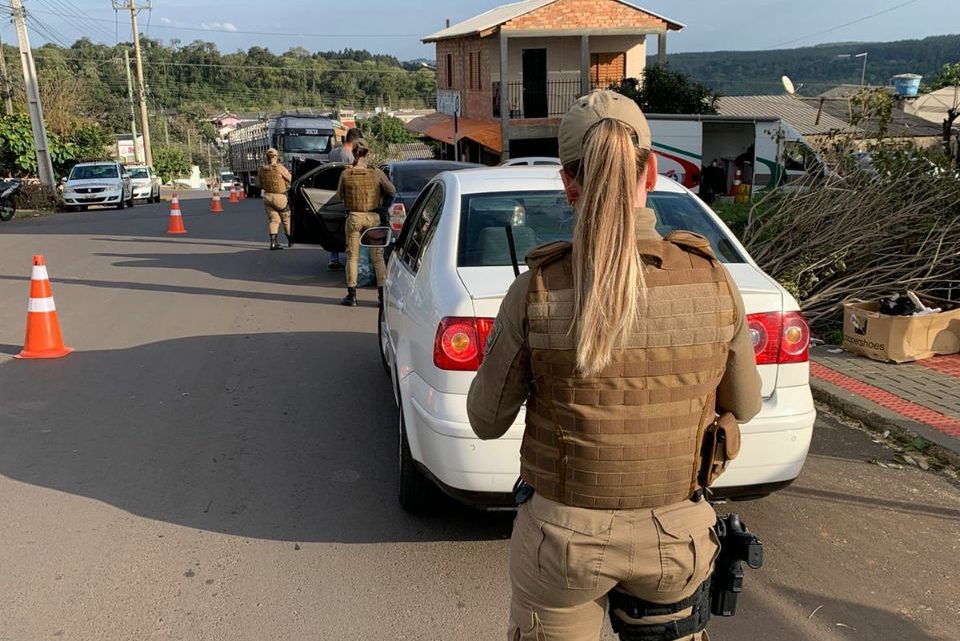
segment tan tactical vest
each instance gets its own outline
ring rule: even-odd
[[[614,355],[612,364],[600,375],[585,379],[576,373],[575,336],[570,330],[574,299],[570,244],[557,242],[537,250],[528,257],[532,273],[527,303],[528,337],[535,386],[526,409],[526,428],[521,451],[523,478],[543,496],[572,506],[607,509],[652,508],[684,501],[698,488],[699,448],[703,431],[715,418],[714,393],[724,373],[730,343],[735,331],[736,304],[724,271],[704,238],[684,232],[671,234],[666,240],[646,240],[639,243],[645,262],[646,289],[640,303],[641,317],[637,330]]]
[[[264,193],[283,194],[287,192],[289,186],[283,176],[282,171],[283,167],[279,164],[269,164],[261,167],[259,179],[261,187]]]
[[[361,168],[351,167],[344,170],[343,175],[343,200],[347,211],[364,212],[371,212],[378,208],[381,202],[381,191],[376,168]]]

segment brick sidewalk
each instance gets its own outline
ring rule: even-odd
[[[960,455],[960,355],[943,356],[905,364],[887,364],[841,351],[829,346],[819,346],[811,349],[811,384],[818,399],[838,405],[840,409],[869,423],[872,417],[902,427]]]

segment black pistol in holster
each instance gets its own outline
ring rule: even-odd
[[[744,582],[743,562],[753,569],[761,569],[763,562],[763,546],[759,538],[750,531],[737,514],[719,515],[715,528],[721,547],[715,566],[711,584],[711,613],[716,616],[729,617],[736,615],[739,596],[743,592]],[[701,464],[699,482],[709,497],[709,488],[726,469],[731,461],[739,454],[741,442],[740,426],[732,414],[724,413],[706,428],[701,448]]]
[[[761,569],[763,562],[763,546],[759,538],[749,530],[737,514],[718,515],[715,530],[720,542],[721,550],[715,564],[711,587],[711,611],[714,616],[729,617],[736,615],[739,596],[743,592],[744,582],[743,562],[753,569]]]

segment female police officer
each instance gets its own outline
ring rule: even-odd
[[[536,249],[526,258],[531,270],[517,279],[505,297],[488,344],[486,358],[469,392],[468,411],[473,429],[483,440],[501,437],[527,402],[521,458],[522,481],[534,492],[519,508],[511,544],[510,572],[513,586],[509,636],[510,640],[597,641],[606,607],[621,638],[702,640],[709,612],[707,585],[719,544],[712,529],[716,518],[698,483],[700,441],[717,413],[729,413],[743,423],[761,409],[760,384],[740,293],[703,238],[687,232],[659,236],[654,212],[645,205],[658,176],[648,123],[634,101],[604,90],[581,98],[564,116],[559,133],[562,176],[568,198],[578,215],[572,243],[553,243]]]

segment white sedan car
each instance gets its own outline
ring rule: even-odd
[[[409,213],[390,260],[378,330],[384,364],[391,375],[399,408],[400,454],[399,499],[412,512],[430,507],[432,484],[467,504],[491,506],[512,505],[511,491],[519,474],[519,450],[524,427],[523,410],[508,433],[497,441],[481,441],[475,437],[467,418],[466,397],[504,294],[516,276],[506,230],[509,226],[521,264],[526,252],[545,242],[572,239],[575,215],[566,201],[557,167],[482,169],[442,173],[426,186]],[[808,347],[810,333],[794,298],[773,279],[761,271],[718,217],[692,193],[668,178],[660,177],[648,203],[657,213],[660,233],[682,228],[704,235],[734,278],[743,294],[763,385],[763,411],[743,428],[742,451],[714,488],[717,495],[729,498],[759,498],[788,485],[801,473],[812,437],[815,409],[809,385]]]
[[[144,165],[127,166],[126,171],[130,178],[133,191],[133,196],[135,200],[143,200],[149,203],[156,203],[160,202],[161,190],[161,182],[160,177],[155,174],[152,169]]]

